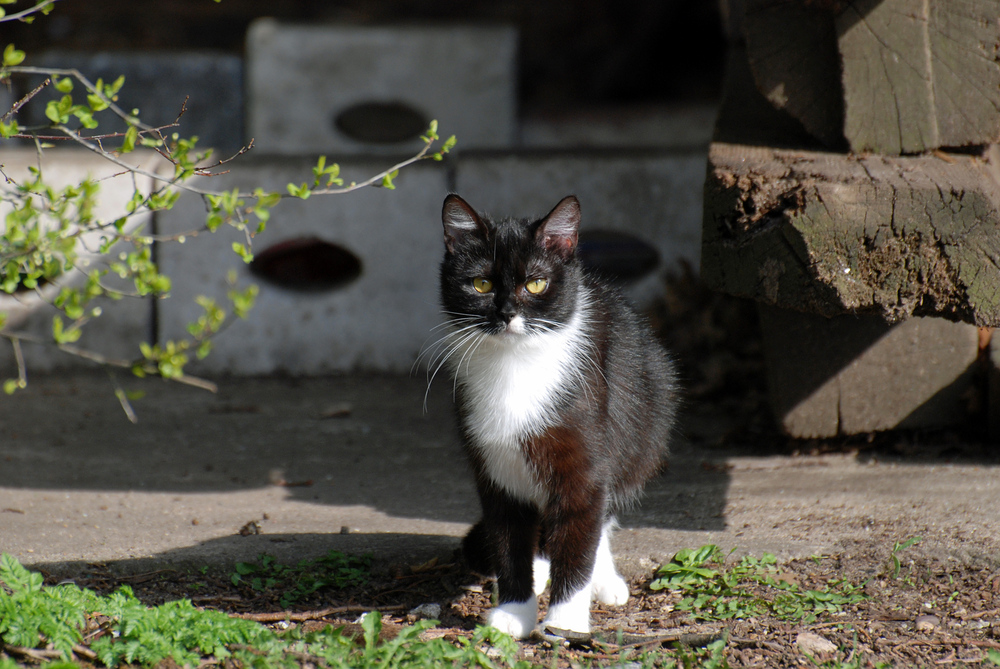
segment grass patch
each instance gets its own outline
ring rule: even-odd
[[[233,585],[246,586],[257,592],[280,592],[279,603],[285,609],[324,588],[343,588],[367,583],[370,577],[371,555],[349,556],[338,551],[330,551],[323,557],[313,560],[303,560],[293,567],[278,563],[274,557],[262,553],[256,562],[238,562],[229,577]]]
[[[423,640],[420,635],[437,621],[421,621],[403,628],[391,639],[380,642],[381,616],[377,611],[364,615],[361,640],[331,626],[306,634],[296,627],[281,633],[255,622],[234,618],[217,611],[198,609],[185,599],[149,608],[136,599],[128,585],[104,597],[72,584],[44,586],[41,574],[30,572],[7,553],[0,557],[0,636],[8,652],[16,650],[32,660],[55,655],[62,659],[45,665],[46,669],[66,669],[80,666],[71,661],[81,657],[111,667],[129,664],[152,666],[169,659],[179,665],[195,666],[225,661],[243,667],[299,667],[305,664],[326,667],[428,667],[439,666],[526,669],[529,663],[517,659],[518,643],[489,627],[478,628],[470,638]],[[0,669],[10,669],[21,666],[9,658],[0,658]],[[309,571],[302,565],[291,570],[295,575]],[[267,569],[276,571],[272,562]]]
[[[804,589],[792,580],[783,578],[778,569],[776,557],[766,552],[761,558],[746,555],[728,569],[725,564],[725,557],[716,545],[705,545],[698,549],[685,549],[678,552],[672,560],[658,569],[650,586],[654,590],[670,589],[684,595],[675,608],[689,612],[697,620],[721,620],[747,618],[769,615],[785,621],[811,623],[820,615],[840,613],[845,606],[857,604],[864,600],[863,586],[856,586],[842,579],[830,579],[822,589]]]

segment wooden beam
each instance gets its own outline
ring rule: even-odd
[[[836,33],[831,11],[818,3],[807,4],[799,0],[749,0],[744,20],[748,60],[758,89],[775,108],[785,111],[800,122],[808,132],[829,147],[845,146],[843,131],[843,94]]]
[[[960,147],[1000,142],[1000,0],[748,0],[745,22],[747,52],[757,86],[772,104],[797,118],[810,133],[832,148],[845,138],[851,150],[897,155],[918,153],[941,147]]]
[[[946,154],[911,157],[865,156],[764,148],[714,142],[710,149],[703,230],[702,277],[713,288],[784,308],[830,316],[855,312],[877,314],[890,322],[914,315],[935,315],[985,326],[1000,326],[1000,191],[990,159]]]

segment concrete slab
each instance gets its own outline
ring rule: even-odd
[[[450,386],[440,382],[431,389],[426,415],[421,410],[425,380],[398,376],[359,375],[306,379],[262,377],[221,379],[218,396],[149,378],[127,383],[147,395],[135,404],[141,422],[133,426],[125,419],[104,375],[35,376],[27,390],[0,401],[0,549],[34,566],[111,561],[120,571],[143,571],[154,565],[226,565],[268,552],[287,562],[318,556],[331,549],[375,553],[380,561],[416,560],[435,555],[450,558],[462,534],[479,515],[473,487],[453,429]],[[869,552],[887,557],[893,541],[924,537],[916,550],[966,559],[982,556],[994,561],[1000,543],[1000,478],[992,461],[961,464],[862,461],[851,455],[750,457],[746,453],[699,450],[679,440],[667,470],[650,484],[640,506],[625,516],[613,542],[621,568],[632,577],[642,576],[679,549],[709,543],[758,554],[767,551],[786,559],[821,554]],[[251,519],[260,523],[263,534],[240,537],[238,530]]]
[[[461,148],[508,148],[514,143],[516,127],[516,62],[517,34],[515,28],[453,25],[385,26],[284,24],[271,19],[260,19],[251,26],[247,36],[247,133],[261,152],[288,154],[323,152],[360,154],[414,152],[423,146],[417,136],[436,118],[444,135],[457,135]],[[361,104],[374,104],[354,123],[341,115]],[[419,119],[411,131],[407,131],[414,119]]]
[[[154,185],[153,178],[123,173],[121,168],[87,150],[63,148],[45,150],[40,164],[35,148],[5,148],[1,162],[5,174],[16,183],[23,183],[29,175],[28,169],[40,166],[46,183],[57,189],[78,185],[86,179],[99,181],[99,191],[93,213],[95,220],[110,222],[126,214],[126,205],[136,190],[148,195]],[[102,307],[102,315],[87,324],[77,345],[108,357],[130,359],[139,357],[139,344],[152,338],[152,305],[147,298],[127,297],[117,301],[106,299],[97,300],[91,305]],[[87,279],[81,272],[71,272],[36,292],[0,294],[0,311],[8,315],[7,330],[47,340],[51,339],[53,317],[58,312],[49,304],[63,285],[80,285]],[[40,346],[25,342],[23,346],[27,366],[34,372],[93,365],[89,362],[64,353],[50,346]],[[93,252],[100,245],[101,233],[89,232],[81,237],[80,267],[107,266],[126,245],[119,244],[106,256]],[[153,152],[138,151],[123,159],[150,173],[164,168],[166,163]],[[0,348],[0,377],[16,376],[16,362],[11,348],[5,345]],[[151,216],[145,212],[130,218],[124,231],[149,230]],[[124,292],[134,292],[134,287],[109,274],[105,283]],[[0,218],[6,215],[10,206],[5,203],[0,206]],[[0,184],[0,188],[11,188],[10,184]]]
[[[193,299],[200,294],[215,298],[222,306],[230,289],[226,276],[230,269],[237,271],[239,285],[258,284],[261,292],[247,320],[235,322],[215,340],[213,354],[189,368],[195,373],[261,374],[268,373],[319,374],[357,369],[408,372],[421,347],[440,320],[437,293],[437,271],[444,248],[440,230],[440,206],[448,190],[444,165],[427,161],[407,168],[396,180],[397,189],[367,188],[345,195],[283,200],[272,212],[266,231],[254,239],[254,253],[259,255],[281,243],[313,237],[340,246],[360,259],[360,276],[343,286],[324,290],[291,290],[255,276],[230,247],[234,241],[245,242],[244,234],[226,226],[214,234],[190,238],[183,244],[160,244],[158,254],[161,270],[173,278],[171,297],[158,303],[162,339],[186,337],[185,327],[203,312]],[[196,182],[220,191],[239,188],[284,192],[287,184],[311,180],[315,157],[247,157],[233,164],[229,173]],[[205,208],[199,197],[184,195],[173,209],[158,216],[158,230],[164,234],[174,234],[204,226]],[[339,161],[346,181],[361,181],[393,164],[389,159],[358,158]]]
[[[660,257],[659,270],[628,289],[631,297],[641,304],[662,293],[662,274],[682,259],[697,268],[700,256],[702,208],[702,187],[705,175],[706,153],[702,150],[654,152],[614,151],[583,152],[487,152],[463,153],[456,167],[455,190],[476,208],[498,215],[528,216],[545,214],[565,195],[576,194],[581,201],[582,217],[581,230],[607,230],[629,232],[655,247]]]

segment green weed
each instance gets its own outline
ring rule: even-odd
[[[689,611],[696,619],[717,620],[754,617],[767,614],[789,621],[813,622],[819,615],[837,613],[845,606],[861,602],[865,598],[860,587],[839,579],[831,579],[822,590],[805,590],[796,584],[779,578],[775,556],[766,552],[761,558],[745,556],[729,569],[725,568],[725,558],[717,546],[707,545],[697,549],[685,549],[677,553],[672,560],[658,569],[650,586],[653,590],[668,589],[685,595],[676,608]]]
[[[27,648],[50,648],[62,653],[65,661],[46,664],[42,669],[69,669],[79,667],[72,662],[74,647],[85,646],[108,668],[126,664],[150,667],[168,659],[179,665],[196,666],[230,660],[238,666],[299,668],[304,663],[333,667],[413,667],[436,666],[525,669],[531,665],[517,658],[517,642],[491,628],[479,627],[470,638],[421,640],[420,634],[437,623],[425,620],[403,628],[390,640],[380,642],[381,618],[377,612],[368,613],[362,621],[363,643],[333,627],[305,634],[296,627],[280,634],[258,623],[228,616],[222,612],[196,609],[187,599],[150,607],[143,605],[126,586],[105,597],[74,585],[44,586],[41,575],[27,570],[7,553],[0,557],[0,642]],[[0,669],[15,669],[20,666],[9,658],[1,658]],[[326,567],[345,564],[338,556],[325,560]],[[348,571],[357,567],[348,559]]]
[[[331,551],[317,560],[304,560],[293,566],[281,565],[270,555],[260,554],[258,562],[238,562],[229,578],[234,585],[244,584],[259,592],[275,590],[282,590],[279,601],[281,606],[286,608],[323,588],[341,588],[368,583],[370,574],[371,556],[349,556],[337,551]]]
[[[893,548],[890,555],[891,570],[890,576],[892,580],[898,579],[901,569],[901,562],[898,556],[901,552],[910,548],[921,541],[923,537],[912,537],[903,542],[894,542]]]

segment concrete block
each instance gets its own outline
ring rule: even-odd
[[[840,316],[828,319],[821,316],[788,311],[761,304],[760,315],[772,409],[781,428],[791,436],[805,438],[855,434],[899,428],[943,426],[961,421],[965,415],[961,395],[971,386],[979,345],[978,327],[937,318],[912,318],[893,325],[873,316]]]
[[[119,94],[118,105],[127,112],[137,107],[142,121],[154,127],[174,122],[187,98],[186,111],[176,128],[166,131],[167,136],[176,131],[183,137],[199,136],[199,147],[215,148],[222,158],[241,149],[243,138],[243,72],[242,59],[235,55],[207,52],[105,52],[92,53],[61,51],[47,51],[31,65],[59,68],[75,68],[94,83],[98,77],[109,83],[124,74],[125,83]],[[23,108],[31,124],[48,124],[44,114],[46,101],[63,95],[52,90],[42,94]],[[102,131],[119,130],[125,128],[109,111],[98,115]]]
[[[513,28],[460,26],[378,27],[335,25],[289,25],[263,18],[252,25],[247,36],[247,135],[261,151],[284,154],[313,153],[402,153],[419,150],[424,144],[417,138],[434,118],[445,135],[457,135],[460,148],[509,148],[515,139],[516,110],[515,65],[517,34]],[[353,108],[358,114],[343,115]]]
[[[143,194],[150,192],[154,180],[149,176],[122,174],[122,168],[85,149],[47,149],[43,154],[41,168],[46,183],[57,188],[78,184],[87,179],[100,180],[100,191],[94,213],[96,219],[109,222],[125,214],[125,207],[137,186]],[[97,300],[91,305],[102,307],[103,314],[86,325],[76,346],[111,358],[132,359],[139,357],[139,344],[152,338],[152,302],[147,298],[127,297],[119,301]],[[49,341],[52,333],[52,319],[58,312],[49,304],[63,285],[79,285],[85,277],[79,272],[70,272],[51,284],[41,287],[38,293],[27,291],[10,295],[0,292],[0,310],[9,316],[4,331],[22,333]],[[41,346],[24,342],[23,348],[29,373],[94,364],[60,351],[51,345]],[[38,166],[38,157],[35,149],[16,149],[6,148],[2,158],[4,173],[15,182],[22,182],[28,175],[28,168]],[[87,251],[99,247],[101,234],[90,231],[81,237],[79,265],[82,269],[109,263],[109,258]],[[153,152],[138,151],[122,159],[147,171],[166,170],[166,163]],[[4,340],[0,345],[0,377],[8,378],[16,373],[16,363],[12,349]],[[125,231],[148,230],[151,216],[147,213],[132,216]],[[128,292],[135,289],[109,274],[105,283]],[[109,254],[111,260],[127,245],[119,243]],[[0,203],[0,220],[9,212],[9,205]],[[11,188],[10,184],[0,184],[1,189]]]
[[[608,108],[580,111],[576,110],[538,113],[523,117],[520,126],[520,146],[526,149],[564,149],[607,148],[620,150],[625,148],[644,149],[705,149],[711,141],[718,108],[716,104],[695,104],[661,107]]]
[[[255,307],[246,321],[236,321],[216,339],[212,355],[188,368],[194,373],[264,374],[269,373],[316,374],[357,370],[408,372],[433,326],[441,322],[437,283],[438,266],[443,253],[440,211],[447,187],[445,166],[427,161],[405,169],[398,176],[396,189],[368,188],[344,195],[283,200],[272,212],[266,231],[253,240],[256,257],[265,258],[269,248],[315,237],[350,252],[361,262],[358,278],[336,288],[303,290],[285,288],[254,276],[230,248],[234,241],[244,241],[243,235],[230,228],[188,239],[184,244],[161,244],[158,251],[162,269],[174,279],[171,298],[158,303],[161,339],[185,337],[185,326],[202,313],[193,298],[204,294],[225,303],[228,269],[237,270],[240,284],[257,283],[261,290]],[[233,163],[229,174],[196,182],[216,190],[263,188],[284,193],[286,183],[310,180],[314,158],[247,157]],[[173,209],[157,217],[160,233],[172,234],[204,226],[205,209],[199,197],[182,197]],[[346,180],[360,181],[386,168],[386,160],[360,159],[339,162]]]
[[[545,152],[463,154],[456,167],[455,190],[475,207],[499,215],[526,216],[545,215],[564,195],[578,195],[582,210],[581,230],[605,230],[626,232],[653,246],[660,255],[659,270],[627,288],[630,297],[642,306],[662,293],[662,274],[682,260],[698,267],[701,241],[702,190],[705,174],[706,152],[700,151],[651,153],[622,152],[567,153]]]

